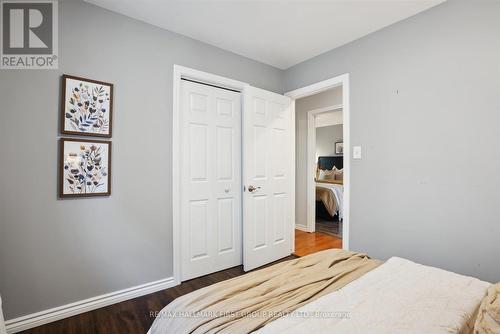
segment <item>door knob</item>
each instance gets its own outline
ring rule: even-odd
[[[261,188],[260,186],[256,187],[252,185],[251,184],[248,188],[249,192],[254,192],[254,191],[259,189]]]

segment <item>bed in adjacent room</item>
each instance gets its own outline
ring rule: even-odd
[[[364,254],[337,249],[331,249],[297,259],[279,263],[193,292],[178,298],[164,308],[159,314],[148,333],[153,334],[180,333],[256,333],[265,334],[288,333],[427,333],[472,333],[476,321],[489,328],[496,328],[495,318],[500,312],[500,300],[497,287],[478,279],[415,263],[405,259],[394,257],[383,263]]]
[[[332,220],[336,216],[340,222],[343,218],[343,193],[344,189],[343,182],[343,156],[318,156],[317,170],[315,178],[316,190],[316,214],[328,220]]]

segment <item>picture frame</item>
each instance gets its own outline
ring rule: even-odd
[[[335,154],[339,155],[343,155],[343,141],[338,141],[340,142],[335,142]]]
[[[80,197],[111,196],[111,160],[112,142],[110,141],[70,138],[59,138],[59,198],[65,198]]]
[[[65,74],[62,78],[61,105],[60,120],[60,130],[62,134],[67,135],[90,136],[112,138],[113,104],[113,84],[101,81],[93,80]]]

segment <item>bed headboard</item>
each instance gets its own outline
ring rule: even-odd
[[[318,158],[318,165],[319,169],[332,169],[333,166],[336,166],[337,169],[342,169],[343,167],[343,156],[321,156],[319,157]]]

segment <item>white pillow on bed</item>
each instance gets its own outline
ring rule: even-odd
[[[334,176],[335,180],[343,180],[343,169],[338,170],[338,169],[334,172]]]
[[[322,170],[324,169],[319,169],[318,180],[335,180],[337,175],[342,174],[343,172],[343,170],[338,170],[335,165],[334,167],[333,165],[332,169],[328,169]]]

